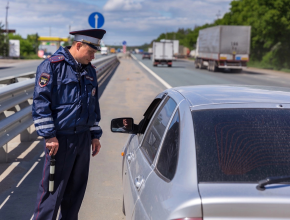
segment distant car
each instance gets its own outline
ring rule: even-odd
[[[101,55],[108,55],[108,48],[106,47],[101,47]]]
[[[113,119],[111,123],[111,131],[131,134],[123,150],[122,174],[123,184],[123,210],[127,220],[187,220],[218,219],[285,220],[290,218],[290,158],[290,90],[280,88],[275,89],[268,87],[238,86],[193,86],[187,87],[171,88],[159,94],[153,101],[145,112],[143,120],[136,126],[132,118],[125,118]]]
[[[50,52],[44,52],[43,57],[43,59],[46,59],[51,57],[52,53]]]
[[[151,54],[146,52],[144,54],[143,52],[142,59],[151,59]]]

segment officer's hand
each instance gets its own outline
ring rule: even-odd
[[[93,157],[97,155],[99,153],[101,146],[100,141],[99,143],[99,139],[94,139],[91,141],[92,147],[92,155]]]
[[[50,151],[49,154],[51,157],[52,153],[54,155],[56,155],[57,152],[59,147],[59,143],[56,137],[52,137],[54,138],[46,139],[45,138],[46,145],[46,149],[47,147]]]

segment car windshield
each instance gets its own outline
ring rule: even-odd
[[[256,182],[267,177],[289,175],[290,165],[290,110],[286,109],[217,109],[215,110],[204,110],[192,112],[195,135],[197,162],[198,182]]]

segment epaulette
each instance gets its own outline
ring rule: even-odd
[[[56,56],[50,57],[49,60],[52,64],[53,63],[59,62],[65,59],[66,58],[62,55],[58,55]]]
[[[97,67],[91,64],[92,67],[95,68]]]

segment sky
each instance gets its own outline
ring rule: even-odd
[[[70,29],[72,31],[92,28],[88,22],[88,18],[91,13],[96,12],[103,14],[105,22],[102,28],[107,31],[103,39],[106,45],[121,45],[121,42],[126,41],[128,46],[135,46],[150,42],[162,33],[176,31],[180,28],[194,28],[194,26],[212,22],[217,18],[218,13],[221,17],[225,13],[229,11],[231,0],[9,0],[8,19],[8,25],[9,29],[15,29],[17,33],[26,38],[27,34],[32,34],[37,33],[41,36],[49,36],[68,37]],[[5,25],[7,0],[0,0],[0,22]]]

